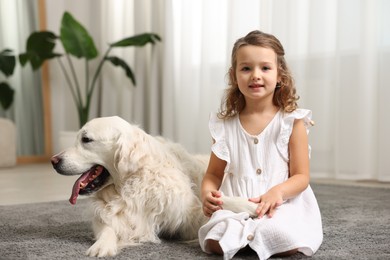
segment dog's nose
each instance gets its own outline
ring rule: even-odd
[[[51,162],[54,168],[56,168],[56,165],[57,167],[60,162],[61,160],[59,157],[55,156],[51,157]]]

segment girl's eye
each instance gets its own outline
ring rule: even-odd
[[[262,68],[263,71],[267,71],[270,70],[270,67],[266,67],[266,66]]]
[[[81,143],[89,143],[93,141],[93,140],[89,138],[84,136],[84,138],[83,136],[81,141],[83,142]]]
[[[251,69],[248,67],[244,67],[240,70],[245,71],[249,71]]]

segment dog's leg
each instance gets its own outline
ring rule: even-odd
[[[97,241],[87,250],[86,254],[89,256],[98,257],[113,256],[117,254],[118,250],[117,241],[117,237],[114,231],[111,227],[108,226],[103,224],[100,228],[100,229],[96,236]]]
[[[222,196],[221,198],[223,202],[222,207],[223,209],[232,211],[237,213],[244,212],[248,212],[251,217],[255,217],[257,216],[256,211],[258,205],[255,203],[250,201],[246,198],[240,197],[234,197]]]

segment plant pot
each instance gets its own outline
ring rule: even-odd
[[[15,125],[11,120],[3,118],[0,118],[0,167],[11,167],[16,165],[16,129]]]
[[[60,131],[59,136],[59,150],[62,151],[74,145],[76,141],[77,131]]]

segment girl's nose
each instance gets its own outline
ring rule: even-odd
[[[252,76],[252,80],[255,81],[261,80],[261,75],[258,73],[254,73]]]
[[[252,81],[256,81],[261,80],[261,75],[260,70],[259,72],[256,68],[253,72],[252,79]]]

